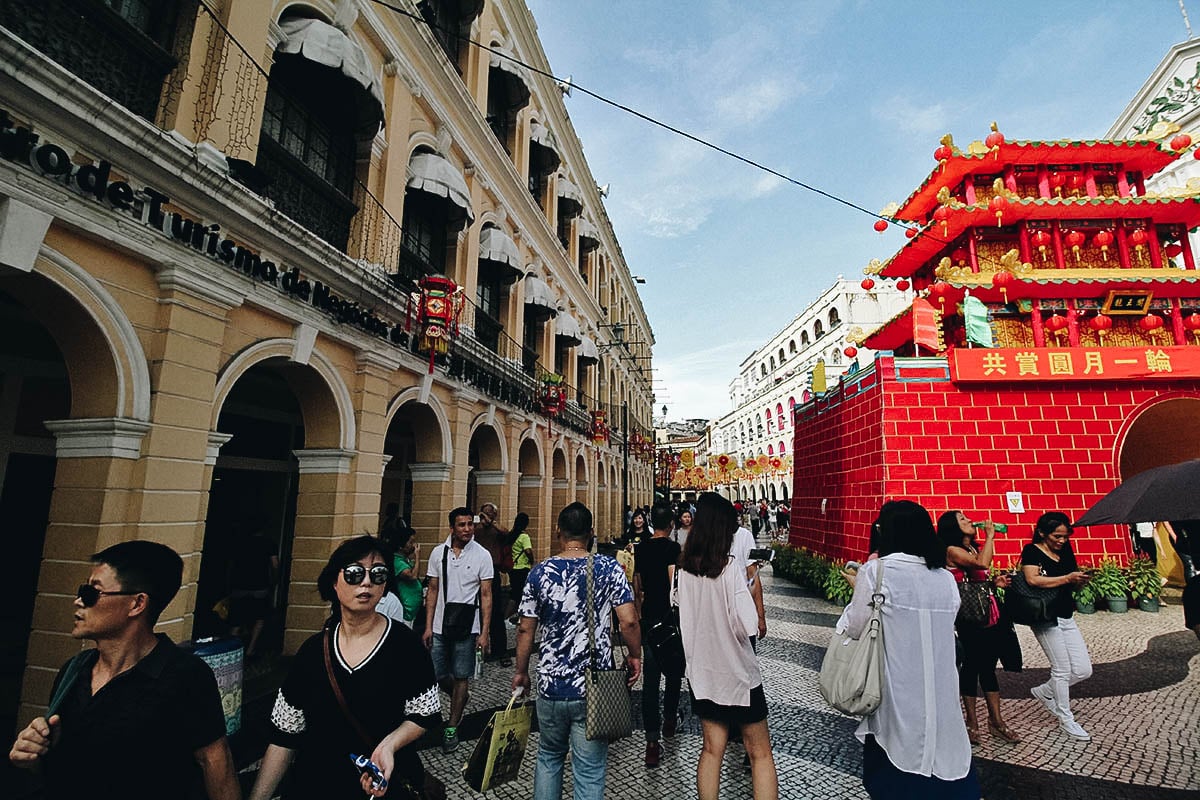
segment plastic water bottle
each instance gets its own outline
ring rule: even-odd
[[[482,647],[477,647],[475,657],[475,668],[474,677],[477,679],[482,676],[483,668],[483,651]]]

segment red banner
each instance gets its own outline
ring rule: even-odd
[[[1069,348],[955,348],[949,355],[952,380],[956,382],[985,382],[1195,378],[1200,377],[1200,347],[1196,346]]]
[[[923,346],[936,353],[942,350],[942,340],[939,323],[939,312],[933,305],[923,298],[916,298],[913,303],[912,309],[913,329],[913,340],[915,344]]]

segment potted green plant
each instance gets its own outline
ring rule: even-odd
[[[1162,582],[1156,567],[1147,557],[1137,557],[1131,563],[1128,571],[1132,597],[1137,601],[1140,610],[1154,613],[1159,610],[1162,587]]]
[[[1081,614],[1094,614],[1096,610],[1095,603],[1097,596],[1094,581],[1090,581],[1075,588],[1072,594],[1075,602],[1076,611]],[[1093,570],[1083,570],[1092,574]]]
[[[1128,600],[1127,596],[1128,582],[1125,572],[1114,559],[1104,559],[1090,581],[1096,597],[1104,600],[1108,606],[1108,610],[1114,613],[1125,613],[1128,609]]]

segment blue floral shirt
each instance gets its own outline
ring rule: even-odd
[[[520,603],[519,612],[522,617],[536,617],[542,632],[541,645],[537,666],[539,696],[549,699],[583,699],[585,683],[584,673],[589,661],[586,598],[586,558],[564,558],[552,557],[534,566],[529,574]],[[633,594],[622,567],[610,556],[596,556],[593,560],[593,588],[595,599],[597,668],[612,669],[614,664],[611,642],[611,620],[613,608],[633,602]]]

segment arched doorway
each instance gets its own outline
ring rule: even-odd
[[[380,515],[388,504],[394,502],[399,504],[401,516],[415,529],[419,523],[414,518],[414,486],[412,468],[414,464],[440,462],[442,454],[441,425],[436,414],[429,406],[415,401],[410,401],[402,404],[391,419],[385,439],[384,450],[386,465],[383,477],[380,501]],[[440,534],[445,526],[434,521],[432,535]]]
[[[1175,397],[1159,401],[1143,409],[1132,418],[1121,444],[1118,462],[1120,478],[1126,480],[1141,472],[1154,467],[1172,464],[1200,457],[1200,397]]]
[[[521,443],[518,453],[518,512],[525,512],[529,517],[529,530],[535,546],[535,553],[546,553],[550,552],[554,521],[542,519],[543,498],[542,489],[542,460],[537,441],[532,438],[526,438]]]
[[[66,361],[52,335],[26,306],[10,295],[0,291],[0,520],[0,537],[9,573],[0,589],[0,730],[15,731],[22,679],[26,664],[32,621],[56,471],[56,441],[44,422],[70,416],[71,394]]]
[[[483,503],[492,502],[499,508],[503,519],[515,516],[512,511],[503,507],[502,495],[504,481],[503,460],[503,453],[499,436],[495,429],[488,425],[481,425],[472,435],[468,449],[468,463],[471,468],[467,478],[467,492],[465,506],[476,511]]]
[[[552,460],[552,500],[550,512],[551,518],[556,520],[558,515],[571,501],[571,486],[568,478],[566,454],[562,448],[556,448],[553,453]]]
[[[588,505],[588,498],[587,493],[588,489],[587,470],[586,461],[582,452],[576,454],[574,482],[575,490],[575,500]]]
[[[287,598],[299,479],[298,461],[293,451],[305,448],[305,419],[297,387],[319,379],[308,368],[280,358],[269,358],[250,367],[236,379],[221,405],[214,442],[221,445],[212,474],[198,584],[194,627],[196,638],[226,633],[232,620],[222,619],[213,610],[217,602],[230,595],[234,583],[261,582],[264,568],[269,576],[272,609],[262,634],[260,649],[277,653],[281,648]],[[268,551],[278,557],[279,571],[273,576],[262,560]],[[254,559],[246,559],[247,552],[255,552]]]

